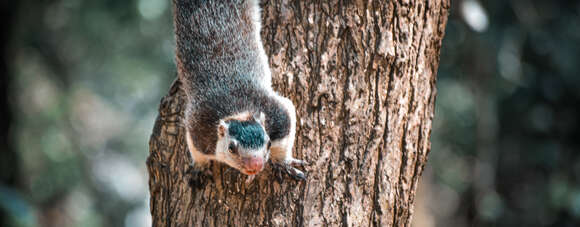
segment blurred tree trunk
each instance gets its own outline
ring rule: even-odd
[[[168,95],[162,100],[150,143],[150,155],[147,163],[150,175],[151,207],[154,226],[293,225],[410,226],[416,188],[430,149],[430,136],[436,90],[435,84],[441,44],[447,19],[449,4],[447,0],[343,2],[331,1],[278,1],[267,1],[263,7],[263,39],[273,72],[274,89],[291,98],[297,107],[298,127],[294,155],[311,163],[305,169],[308,173],[307,181],[294,181],[269,167],[250,184],[245,183],[245,176],[220,164],[212,164],[213,177],[200,186],[189,184],[192,175],[188,172],[190,160],[184,140],[184,130],[180,125],[185,98],[179,87],[179,82],[174,83]]]

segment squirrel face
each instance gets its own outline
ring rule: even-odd
[[[258,113],[247,119],[230,119],[220,120],[218,127],[218,140],[216,144],[216,158],[237,169],[241,172],[247,175],[254,175],[260,172],[269,158],[270,151],[269,150],[271,143],[264,126],[265,118],[263,113]]]

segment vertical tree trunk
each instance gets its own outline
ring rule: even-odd
[[[294,155],[311,163],[305,169],[308,173],[307,181],[295,181],[268,168],[249,184],[245,183],[245,176],[221,164],[212,164],[213,177],[202,186],[188,184],[192,176],[188,171],[190,162],[184,137],[184,129],[180,126],[185,99],[177,81],[162,102],[150,142],[150,155],[147,163],[150,175],[151,207],[154,226],[194,226],[253,225],[300,226],[304,225],[393,226],[410,226],[416,188],[430,149],[430,136],[436,90],[435,83],[441,45],[449,7],[449,0],[385,1],[298,1],[277,0],[265,2],[262,13],[263,23],[262,37],[272,68],[274,89],[293,100],[297,110],[298,124]]]

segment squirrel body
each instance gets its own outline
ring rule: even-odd
[[[295,164],[304,164],[304,162],[293,158],[292,153],[296,128],[296,113],[294,106],[290,100],[276,93],[271,86],[271,73],[268,62],[260,37],[260,10],[256,0],[174,0],[174,24],[176,32],[178,77],[187,96],[187,102],[185,112],[186,139],[195,167],[203,166],[212,160],[224,163],[251,177],[260,172],[269,160],[285,167],[288,173],[299,178],[304,178],[304,174],[290,165]]]

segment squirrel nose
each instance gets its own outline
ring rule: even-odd
[[[255,171],[257,171],[256,172],[261,170],[263,166],[263,159],[261,158],[252,158],[248,160],[247,166],[248,170]]]

